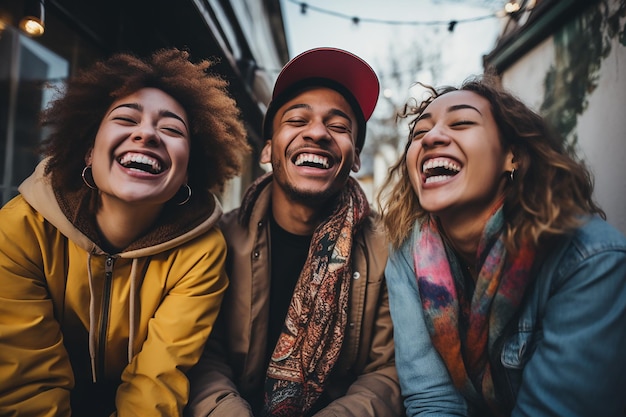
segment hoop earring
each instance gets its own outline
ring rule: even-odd
[[[512,169],[509,176],[512,183],[514,180],[515,168],[512,168]]]
[[[187,191],[187,195],[185,199],[182,201],[177,203],[178,206],[181,206],[187,203],[190,199],[192,195],[192,191],[191,187],[187,184],[184,184],[183,187],[186,187]],[[182,187],[181,188],[182,190]]]
[[[82,170],[81,176],[83,181],[86,185],[89,188],[93,190],[97,189],[97,187],[93,178],[92,169],[93,168],[89,165]]]

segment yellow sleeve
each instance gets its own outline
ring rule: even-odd
[[[0,415],[30,415],[43,417],[48,416],[70,416],[69,395],[74,383],[68,356],[64,347],[59,323],[55,318],[54,309],[44,274],[45,267],[41,247],[52,244],[60,238],[57,232],[38,215],[19,195],[0,210]],[[60,248],[59,257],[64,256]]]

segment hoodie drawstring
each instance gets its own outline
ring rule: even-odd
[[[90,298],[89,303],[89,350],[91,365],[92,378],[92,382],[96,383],[96,366],[95,362],[96,352],[95,346],[96,342],[95,337],[96,332],[95,329],[96,323],[94,292],[93,287],[94,287],[92,270],[91,267],[91,261],[92,255],[89,251],[87,260],[88,266],[88,277]]]
[[[132,262],[130,278],[129,310],[129,328],[128,351],[128,363],[131,363],[132,359],[134,355],[134,341],[136,337],[135,315],[136,303],[137,281],[138,258],[134,258]]]

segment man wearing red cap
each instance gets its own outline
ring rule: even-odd
[[[387,257],[387,241],[375,227],[375,221],[363,191],[350,173],[360,169],[360,153],[365,139],[366,123],[374,110],[379,94],[378,78],[369,65],[352,53],[332,48],[317,48],[303,53],[287,63],[278,76],[263,127],[266,143],[261,154],[261,162],[272,164],[272,171],[255,181],[246,192],[240,208],[224,216],[221,225],[228,244],[227,267],[230,283],[218,321],[200,362],[190,374],[191,396],[187,411],[189,416],[317,416],[400,416],[404,414],[394,361],[393,333],[383,272]]]

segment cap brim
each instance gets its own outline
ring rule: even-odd
[[[284,66],[275,83],[273,94],[273,99],[279,96],[291,86],[301,81],[311,78],[323,78],[331,80],[340,84],[350,91],[359,104],[365,120],[369,119],[373,112],[379,96],[379,81],[374,71],[365,61],[353,54],[337,48],[315,48],[302,53],[291,60]]]

